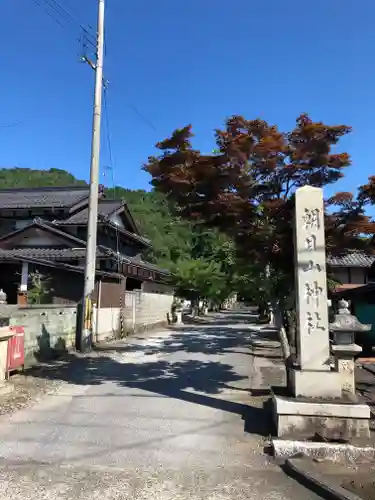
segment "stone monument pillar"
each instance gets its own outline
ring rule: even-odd
[[[310,186],[305,186],[296,190],[295,207],[295,260],[298,363],[289,372],[289,385],[285,395],[274,394],[273,398],[275,419],[278,437],[287,437],[311,439],[318,435],[327,440],[347,440],[353,437],[369,437],[370,408],[366,405],[359,404],[354,397],[349,400],[347,396],[355,391],[354,371],[347,373],[348,359],[353,360],[354,369],[354,345],[351,337],[350,344],[337,346],[333,349],[336,360],[336,366],[331,369],[328,315],[328,308],[324,219],[324,207],[322,189]],[[331,328],[343,334],[342,322],[338,325],[338,315]],[[353,318],[345,314],[346,328],[353,328]]]
[[[290,378],[295,396],[316,397],[341,397],[341,389],[337,375],[330,370],[330,356],[327,285],[323,195],[322,189],[309,186],[305,186],[296,190],[295,207],[295,262],[297,329],[298,369],[293,371]],[[329,379],[327,383],[327,374]]]
[[[324,210],[322,189],[306,186],[296,191],[295,208],[295,262],[297,311],[298,337],[298,348],[300,369],[329,371],[329,340],[327,294],[326,260],[324,222]]]

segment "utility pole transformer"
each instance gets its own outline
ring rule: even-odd
[[[84,292],[82,306],[82,318],[81,327],[80,350],[84,352],[90,351],[92,346],[92,327],[91,316],[92,312],[91,301],[92,296],[95,286],[96,264],[97,230],[98,207],[100,152],[101,124],[103,80],[104,33],[104,22],[105,0],[98,0],[98,17],[97,40],[97,58],[95,68],[95,87],[92,136],[90,175],[90,190],[88,214],[87,240],[86,251],[84,286]]]

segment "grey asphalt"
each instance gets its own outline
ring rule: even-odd
[[[60,379],[64,382],[57,393],[46,397],[33,406],[0,420],[0,499],[103,499],[208,500],[247,499],[278,500],[317,499],[315,495],[286,476],[263,452],[266,431],[264,410],[248,392],[253,365],[249,349],[250,333],[247,315],[225,313],[211,317],[211,321],[201,325],[185,325],[174,330],[166,330],[111,345],[87,357],[77,359],[73,356],[58,369],[46,369],[40,376]]]

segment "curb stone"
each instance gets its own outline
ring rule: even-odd
[[[373,461],[375,457],[375,447],[369,446],[356,446],[349,444],[302,441],[272,438],[272,444],[274,457],[278,459],[287,459],[302,455],[311,459],[329,459],[334,461],[334,462],[343,458],[350,461],[355,461],[362,459]]]
[[[361,498],[331,481],[330,478],[323,475],[315,469],[313,462],[304,458],[290,458],[292,459],[287,459],[282,468],[287,474],[295,479],[303,485],[327,500],[362,500]]]

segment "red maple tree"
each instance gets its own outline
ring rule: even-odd
[[[226,121],[224,129],[214,131],[217,149],[212,154],[205,154],[193,148],[191,141],[193,135],[191,125],[174,131],[171,136],[157,144],[161,155],[150,157],[144,169],[152,175],[152,184],[156,190],[165,194],[174,204],[181,216],[198,221],[218,229],[231,237],[236,244],[237,252],[242,261],[256,267],[271,284],[268,288],[269,299],[276,298],[279,306],[284,307],[286,298],[293,293],[294,265],[293,240],[294,197],[297,188],[306,185],[322,187],[333,184],[340,179],[351,162],[349,154],[332,152],[340,139],[351,131],[350,127],[343,125],[333,126],[314,121],[305,113],[298,117],[292,131],[285,133],[263,120],[247,120],[240,116],[233,116]],[[355,249],[372,250],[372,239],[362,236],[375,233],[375,225],[365,213],[365,207],[369,200],[375,201],[375,176],[355,197],[350,193],[339,193],[326,201],[325,221],[327,252],[339,254]]]
[[[323,187],[334,183],[344,175],[344,169],[350,165],[349,154],[331,152],[339,139],[350,132],[350,127],[344,125],[330,126],[320,122],[313,122],[305,113],[297,118],[295,128],[289,133],[281,133],[277,127],[259,119],[247,120],[240,116],[233,116],[226,121],[225,129],[215,131],[217,151],[211,154],[204,154],[192,147],[191,140],[193,136],[191,126],[177,130],[168,138],[157,144],[161,152],[160,156],[150,158],[144,169],[152,175],[152,185],[172,199],[183,217],[199,220],[224,232],[234,239],[240,254],[264,265],[270,265],[272,269],[281,269],[290,275],[293,261],[293,214],[295,189],[305,185]],[[349,193],[341,193],[327,200],[326,232],[328,252],[343,252],[353,248],[365,247],[366,241],[357,237],[363,233],[375,233],[374,225],[364,213],[365,197],[355,198]],[[329,205],[334,205],[334,210],[329,211]],[[371,185],[375,195],[375,182]]]

